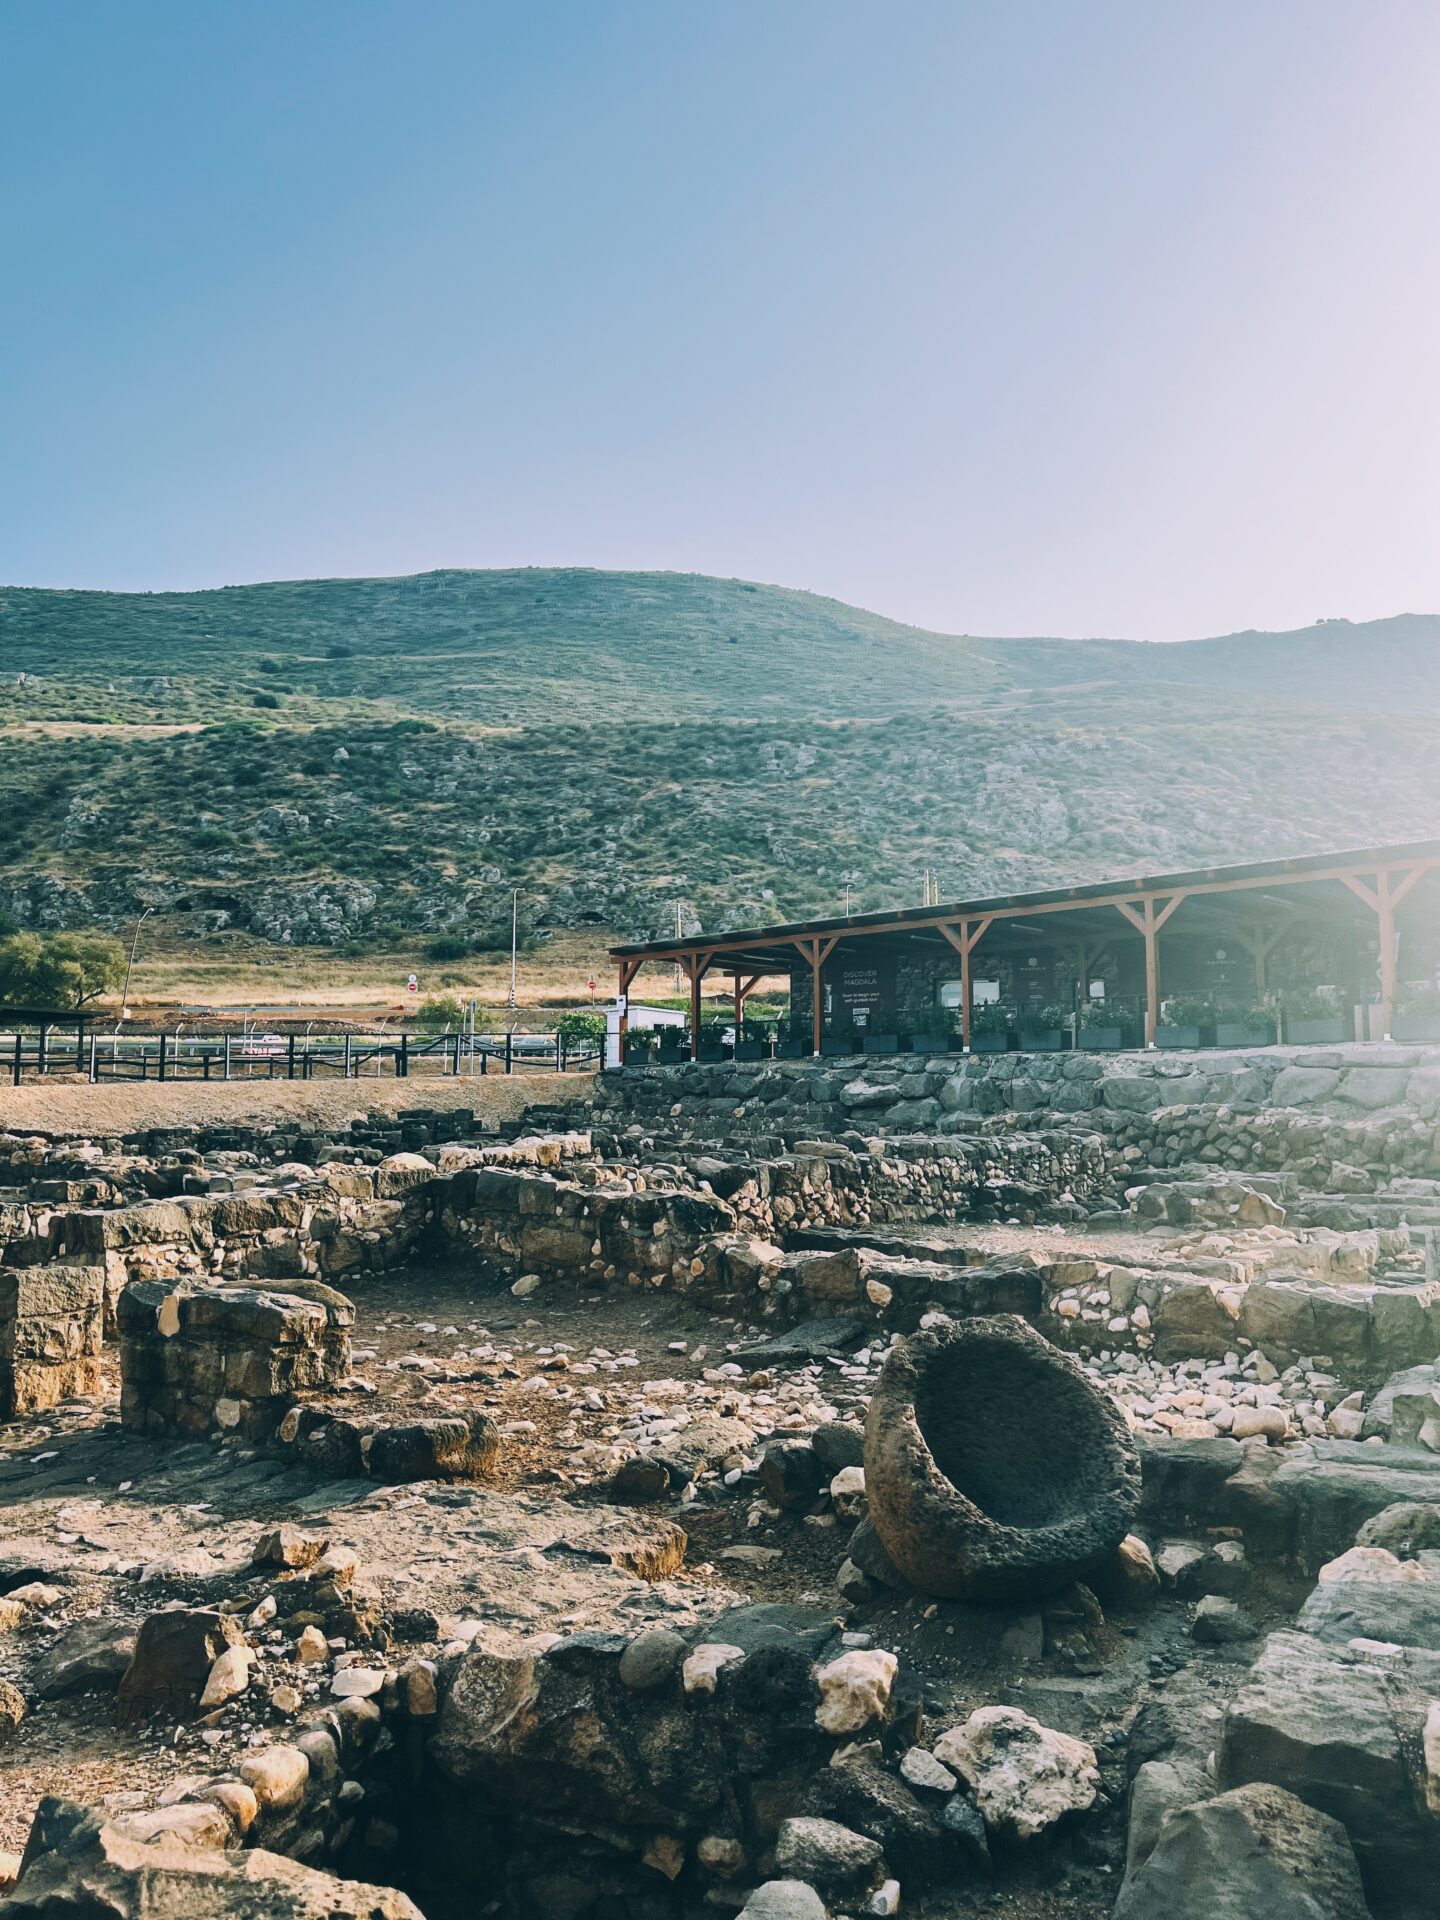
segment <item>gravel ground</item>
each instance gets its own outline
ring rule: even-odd
[[[101,1084],[61,1081],[0,1090],[0,1131],[28,1131],[84,1137],[137,1130],[148,1126],[199,1127],[221,1120],[259,1122],[295,1118],[341,1126],[352,1117],[417,1107],[473,1109],[491,1121],[516,1117],[530,1104],[581,1097],[592,1080],[589,1074],[488,1075],[461,1079],[421,1078],[326,1083],[259,1079],[250,1082]]]

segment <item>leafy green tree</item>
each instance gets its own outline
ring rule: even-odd
[[[467,1009],[455,994],[429,996],[422,1002],[415,1015],[415,1021],[418,1028],[428,1032],[438,1032],[461,1027],[467,1021]]]
[[[556,1034],[567,1046],[584,1045],[603,1045],[606,1035],[606,1021],[603,1015],[579,1009],[573,1009],[562,1014],[556,1023]]]
[[[120,941],[103,934],[57,933],[43,936],[24,932],[0,940],[0,1003],[59,1009],[77,1009],[121,984],[126,958]]]

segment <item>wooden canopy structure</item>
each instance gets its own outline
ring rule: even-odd
[[[1234,940],[1252,957],[1256,989],[1267,988],[1267,963],[1279,942],[1300,925],[1348,923],[1376,946],[1381,1029],[1388,1036],[1397,980],[1397,915],[1416,904],[1421,883],[1440,874],[1440,839],[1127,879],[611,948],[618,972],[622,1060],[629,990],[648,962],[679,966],[690,983],[692,1054],[698,1051],[702,981],[717,971],[731,978],[737,1026],[747,997],[763,979],[802,968],[810,974],[813,1052],[821,1052],[824,968],[836,958],[881,948],[953,953],[959,970],[962,1041],[970,1047],[976,949],[1011,954],[1063,942],[1076,952],[1078,976],[1119,938],[1143,942],[1145,1044],[1152,1045],[1162,996],[1162,936]]]

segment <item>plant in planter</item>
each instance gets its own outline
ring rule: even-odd
[[[1086,999],[1080,1007],[1077,1031],[1077,1044],[1080,1049],[1088,1051],[1120,1050],[1124,1041],[1124,1027],[1119,1011],[1102,999]]]
[[[701,1022],[698,1047],[696,1057],[701,1062],[716,1063],[729,1057],[729,1046],[725,1037],[731,1030],[730,1022],[722,1020],[711,1020]]]
[[[1008,1049],[1011,1026],[1010,1010],[997,1002],[984,1002],[973,1007],[971,1021],[971,1052],[1004,1052]]]
[[[1390,1025],[1391,1037],[1398,1041],[1425,1042],[1440,1042],[1440,987],[1427,983],[1406,983],[1398,988]]]
[[[1058,1005],[1050,1005],[1021,1015],[1019,1037],[1021,1051],[1044,1052],[1062,1050],[1066,1031],[1071,1016],[1069,1008]]]
[[[641,1028],[630,1028],[626,1033],[624,1053],[626,1065],[648,1065],[654,1056],[656,1036],[653,1029]]]
[[[1216,1009],[1216,1046],[1223,1048],[1253,1047],[1272,1044],[1275,1036],[1275,1018],[1271,1006],[1264,1001],[1251,1004],[1229,1005]]]
[[[776,1031],[776,1057],[782,1059],[799,1059],[811,1053],[811,1036],[808,1023],[784,1019],[779,1022]]]
[[[1165,1002],[1155,1032],[1155,1042],[1158,1047],[1188,1049],[1197,1048],[1201,1045],[1202,1031],[1209,1025],[1211,1016],[1209,1003],[1199,998],[1174,997]]]
[[[746,1024],[737,1035],[734,1050],[734,1058],[738,1061],[758,1061],[770,1057],[772,1030],[759,1024]]]
[[[658,1059],[660,1064],[677,1064],[690,1057],[690,1037],[687,1029],[670,1026],[659,1030],[658,1041]]]
[[[847,1024],[822,1033],[821,1044],[821,1054],[827,1056],[839,1056],[853,1054],[862,1050],[862,1038],[853,1025]]]
[[[884,1031],[866,1029],[861,1038],[861,1050],[868,1054],[891,1054],[905,1051],[905,1042],[900,1033],[894,1030]]]
[[[1299,1045],[1313,1044],[1332,1045],[1341,1043],[1351,1036],[1347,1029],[1347,1020],[1337,993],[1329,988],[1297,990],[1284,996],[1282,1003],[1284,1015],[1284,1038],[1287,1043]]]
[[[942,1054],[950,1052],[954,1043],[954,1032],[944,1024],[944,1015],[932,1010],[929,1021],[919,1023],[912,1029],[910,1037],[910,1050],[917,1054]]]

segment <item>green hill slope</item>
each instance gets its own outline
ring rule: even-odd
[[[505,920],[510,885],[521,884],[542,926],[604,925],[631,936],[671,924],[676,899],[707,927],[836,910],[847,884],[858,907],[914,902],[927,866],[951,895],[1440,832],[1440,621],[1427,615],[1159,646],[1117,641],[991,640],[929,634],[814,595],[699,576],[524,570],[136,595],[0,588],[0,908],[27,925],[122,924],[145,904],[192,930],[238,926],[281,941],[360,945],[426,930],[485,939]]]
[[[629,717],[870,717],[983,703],[1011,690],[1095,683],[1223,687],[1371,707],[1440,708],[1440,618],[1414,615],[1360,625],[1329,623],[1287,634],[1248,634],[1162,646],[1127,641],[976,638],[929,633],[813,594],[707,576],[528,569],[490,572],[442,572],[397,579],[272,583],[192,593],[123,594],[0,587],[0,675],[26,674],[41,684],[4,687],[0,718],[214,719],[251,710],[257,693],[297,720],[335,718],[358,700],[390,711],[492,724],[552,722],[558,709],[580,721]]]

